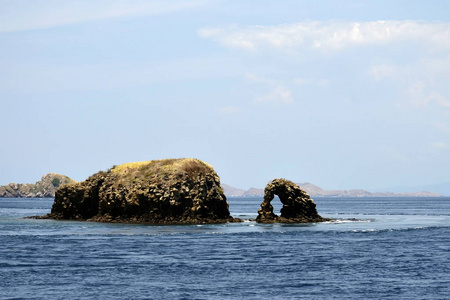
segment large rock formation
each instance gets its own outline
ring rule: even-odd
[[[268,183],[264,192],[264,200],[261,204],[261,209],[258,210],[258,215],[256,221],[262,223],[272,223],[276,222],[285,223],[298,223],[321,222],[328,220],[328,219],[323,218],[317,213],[316,206],[314,202],[307,193],[300,189],[300,187],[294,183],[285,179],[275,179]],[[273,213],[273,206],[270,204],[276,194],[284,206],[281,209],[281,217]]]
[[[145,162],[129,163],[114,167],[105,172],[98,172],[82,182],[76,184],[63,186],[57,191],[51,213],[45,217],[56,219],[85,220],[107,222],[119,222],[165,224],[180,224],[217,223],[240,220],[230,217],[227,200],[220,185],[219,177],[211,166],[197,159],[166,159]]]
[[[4,186],[0,186],[0,198],[51,198],[55,197],[55,192],[61,185],[75,183],[75,181],[67,176],[53,173],[50,173],[43,176],[39,182],[38,180],[35,184],[11,183]]]

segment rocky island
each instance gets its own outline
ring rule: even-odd
[[[329,220],[320,216],[317,212],[315,203],[305,191],[301,190],[297,184],[285,179],[275,179],[268,183],[264,191],[264,200],[261,204],[261,209],[258,210],[258,214],[256,221],[260,223],[300,223],[321,222]],[[281,209],[281,216],[274,214],[271,202],[277,194],[283,205]]]
[[[57,189],[61,186],[65,184],[71,184],[77,182],[72,179],[64,175],[54,173],[50,173],[42,176],[41,180],[33,184],[27,183],[11,183],[4,186],[0,186],[0,198],[51,198],[55,197],[55,193]]]
[[[116,222],[162,224],[192,224],[235,222],[241,220],[231,217],[226,197],[220,185],[220,178],[210,165],[197,159],[185,158],[187,159],[168,159],[129,163],[113,167],[107,171],[101,171],[91,176],[83,182],[62,186],[56,191],[55,200],[50,214],[41,217],[64,220],[82,220],[104,222]]]

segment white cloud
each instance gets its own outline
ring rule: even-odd
[[[450,49],[450,23],[425,22],[413,21],[376,21],[374,22],[306,22],[273,26],[257,26],[242,28],[236,26],[227,28],[206,28],[199,30],[199,35],[204,38],[210,38],[228,47],[237,48],[253,51],[269,48],[287,52],[298,52],[306,48],[324,52],[337,51],[352,47],[393,44],[399,42],[412,41],[429,47],[433,51]]]
[[[389,80],[395,84],[399,93],[404,98],[402,106],[406,105],[420,108],[428,106],[433,104],[445,108],[450,108],[448,82],[450,79],[450,56],[445,55],[442,57],[424,57],[415,61],[409,61],[403,64],[381,64],[370,67],[368,73],[376,81]]]
[[[329,80],[325,79],[307,78],[295,78],[291,80],[294,85],[301,86],[316,85],[318,86],[325,87],[329,86],[330,82]]]
[[[266,95],[255,99],[255,103],[280,104],[290,104],[294,102],[292,98],[292,94],[291,90],[284,86],[278,86],[274,88]]]
[[[0,32],[11,32],[55,27],[63,25],[113,18],[156,15],[203,5],[207,2],[203,0],[192,0],[188,1],[176,0],[154,0],[150,1],[146,0],[88,0],[70,1],[48,0],[4,0],[0,2]]]
[[[339,65],[341,61],[348,63],[343,71],[348,73],[358,68],[367,68],[369,75],[376,81],[390,80],[395,85],[390,85],[387,90],[394,88],[396,93],[402,97],[398,100],[401,106],[405,105],[419,107],[434,105],[446,108],[450,107],[450,96],[447,82],[450,78],[450,23],[440,22],[402,21],[386,21],[360,22],[315,21],[273,26],[264,26],[216,28],[205,28],[198,31],[201,37],[211,39],[227,47],[254,52],[263,52],[269,54],[268,59],[272,57],[278,62],[300,65],[313,59],[319,61],[323,58],[332,65]],[[277,83],[255,76],[246,76],[249,81],[268,84],[273,90],[265,97],[260,97],[259,102],[268,101],[275,98],[275,94],[286,95],[285,99],[293,99],[286,93],[281,93],[281,89],[274,90],[274,86],[311,86],[328,87],[330,82],[324,79],[297,77]],[[348,57],[348,52],[359,59],[359,64],[353,63]],[[339,58],[340,53],[345,56]],[[361,57],[368,57],[364,61]],[[376,66],[371,62],[377,62]],[[330,54],[334,54],[332,59]]]
[[[392,95],[385,98],[391,98],[399,107],[412,106],[417,108],[431,106],[438,106],[446,109],[450,108],[450,97],[448,83],[450,76],[450,23],[440,22],[406,21],[389,20],[385,21],[361,22],[315,21],[273,26],[257,26],[245,27],[233,26],[225,28],[204,28],[198,31],[201,37],[211,39],[226,47],[253,52],[263,52],[270,55],[264,59],[274,58],[278,62],[300,65],[313,59],[318,60],[323,58],[332,64],[339,65],[340,61],[349,63],[349,71],[365,72],[356,68],[366,68],[368,74]],[[292,76],[291,79],[276,81],[252,74],[245,76],[250,82],[264,84],[270,87],[271,91],[266,96],[257,98],[256,102],[265,103],[273,102],[288,103],[292,102],[292,94],[288,86],[304,87],[308,86],[329,87],[329,81],[325,79]],[[352,64],[348,57],[348,52],[360,59],[361,64]],[[389,80],[392,84],[382,86],[382,80]],[[360,58],[367,57],[366,61]]]
[[[290,104],[294,102],[292,96],[292,92],[286,85],[284,81],[269,78],[259,75],[252,73],[246,73],[245,76],[246,80],[252,83],[264,85],[264,86],[269,88],[269,92],[263,96],[256,97],[254,100],[254,103],[261,104]]]
[[[428,155],[446,154],[450,149],[450,147],[447,143],[440,141],[432,143],[428,146],[428,147],[427,151]]]
[[[398,76],[398,68],[393,65],[383,64],[381,65],[376,65],[371,67],[369,71],[369,74],[373,76],[376,81],[379,81],[385,78],[394,78]]]
[[[434,127],[437,129],[444,132],[449,133],[450,133],[450,125],[443,123],[436,123],[435,122]]]
[[[425,83],[421,82],[417,82],[412,84],[407,91],[408,97],[409,95],[410,102],[413,106],[420,107],[424,107],[429,105],[432,103],[441,107],[450,108],[450,102],[447,98],[443,96],[438,92],[433,90],[429,91]]]
[[[245,74],[245,77],[249,82],[254,83],[266,84],[270,85],[274,85],[278,84],[278,81],[259,75],[252,73],[249,73]]]
[[[430,100],[428,101],[434,101],[437,105],[445,107],[449,107],[450,109],[450,101],[445,97],[441,95],[435,91],[432,91],[428,96]]]
[[[444,150],[448,149],[448,147],[446,143],[442,142],[436,142],[431,145],[432,150],[433,149],[438,150]]]
[[[407,93],[411,102],[414,106],[420,107],[427,106],[429,103],[431,99],[428,95],[425,95],[425,84],[421,82],[417,82],[413,84],[408,88]]]
[[[228,114],[232,114],[241,113],[243,110],[241,108],[233,106],[227,106],[223,107],[220,107],[219,110],[223,113]]]

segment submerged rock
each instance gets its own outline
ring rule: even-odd
[[[230,217],[227,200],[220,185],[220,178],[210,165],[196,159],[165,159],[159,160],[131,163],[116,166],[105,172],[98,172],[82,182],[70,185],[66,185],[57,190],[54,203],[50,214],[45,218],[109,222],[149,223],[156,224],[179,224],[220,223],[241,220]]]
[[[258,215],[255,221],[262,223],[273,223],[277,222],[282,223],[298,223],[321,222],[328,220],[329,219],[322,218],[317,212],[315,203],[305,191],[301,190],[297,184],[285,179],[275,179],[268,183],[264,191],[264,200],[261,204],[261,209],[258,210]],[[273,213],[273,207],[271,203],[275,195],[278,195],[283,205],[281,209],[281,217]]]

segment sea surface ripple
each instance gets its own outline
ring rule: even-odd
[[[258,224],[253,221],[229,224],[169,226],[158,226],[26,219],[22,217],[49,213],[53,199],[0,199],[0,299],[270,299],[447,299],[450,292],[450,198],[316,198],[318,213],[335,221],[317,224]],[[229,198],[230,210],[233,216],[248,219],[254,218],[262,198]]]

